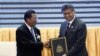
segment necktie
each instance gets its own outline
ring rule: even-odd
[[[35,41],[36,43],[37,41],[34,30],[35,29],[31,28],[31,32],[33,37],[34,37]]]
[[[70,29],[70,25],[69,27],[70,23],[68,23],[67,26],[67,30],[65,31],[65,35],[66,37],[69,29]]]
[[[67,28],[68,30],[70,27],[70,23],[68,23]]]

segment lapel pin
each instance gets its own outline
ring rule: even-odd
[[[71,29],[73,29],[73,26],[71,26]]]

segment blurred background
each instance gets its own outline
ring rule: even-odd
[[[38,22],[36,26],[39,28],[40,28],[41,36],[41,40],[44,41],[57,37],[59,34],[59,29],[62,22],[66,20],[63,18],[63,14],[61,12],[62,5],[67,4],[65,3],[69,3],[72,4],[75,8],[76,13],[76,17],[77,17],[85,22],[88,28],[87,30],[87,34],[86,38],[87,36],[86,43],[87,49],[89,56],[100,56],[100,0],[0,0],[0,56],[16,56],[16,28],[20,26],[23,22],[24,24],[24,14],[27,10],[31,9],[36,11],[38,18],[37,17]],[[42,56],[51,56],[51,52],[49,48],[49,50],[45,48],[44,48],[42,52]]]
[[[88,26],[100,26],[100,0],[0,0],[0,28],[9,27],[17,27],[21,25],[24,21],[23,19],[24,15],[25,12],[29,9],[35,10],[37,14],[38,18],[37,28],[38,27],[60,27],[60,25],[64,20],[63,16],[61,12],[61,8],[63,4],[68,3],[73,4],[73,7],[74,5],[76,11],[76,15],[78,18],[83,20],[87,25]]]

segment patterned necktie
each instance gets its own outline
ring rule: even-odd
[[[36,43],[37,41],[34,30],[35,29],[31,28],[31,32],[33,37],[34,37],[35,41]]]

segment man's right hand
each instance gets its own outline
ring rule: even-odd
[[[45,41],[44,43],[43,41],[43,46],[47,48],[49,48],[50,44],[49,41]]]

